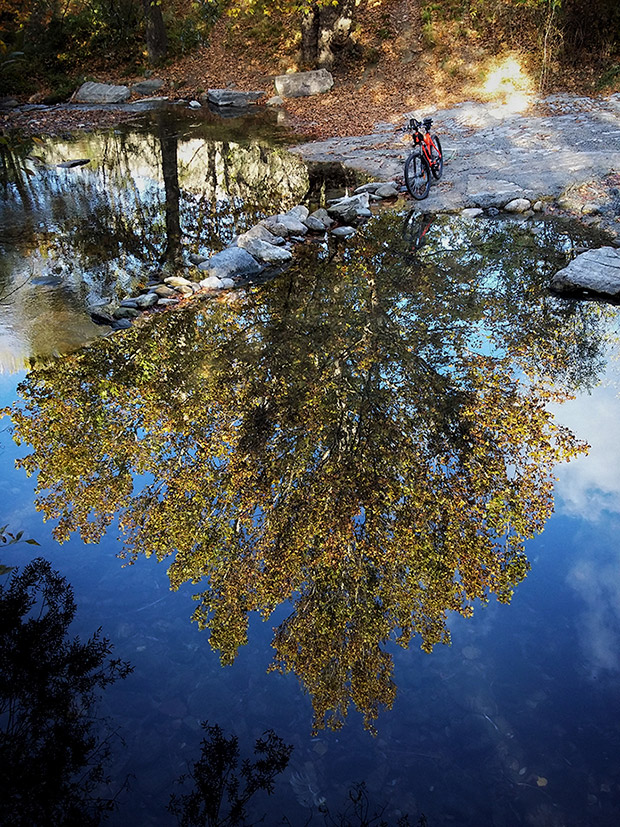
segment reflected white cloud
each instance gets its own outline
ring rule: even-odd
[[[620,399],[618,389],[620,382],[612,381],[593,390],[591,394],[585,394],[560,406],[550,406],[557,421],[571,428],[578,438],[586,440],[592,447],[587,455],[581,455],[567,464],[559,466],[556,470],[558,481],[555,488],[556,510],[560,513],[577,516],[594,521],[599,520],[603,512],[620,513]],[[613,379],[618,377],[616,366]]]
[[[620,653],[618,643],[620,636],[620,549],[616,549],[604,562],[587,558],[579,561],[570,571],[567,578],[569,583],[579,595],[585,604],[583,612],[579,615],[578,624],[579,636],[585,656],[594,674],[600,670],[612,670],[617,671],[620,667]]]

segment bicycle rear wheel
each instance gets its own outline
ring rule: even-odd
[[[439,137],[435,134],[431,136],[432,144],[431,148],[431,171],[433,176],[436,180],[440,180],[443,170],[443,154]]]
[[[416,150],[410,154],[405,163],[404,173],[406,186],[411,196],[417,200],[424,200],[428,195],[430,187],[430,169],[428,163],[418,150]]]

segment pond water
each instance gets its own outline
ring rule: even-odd
[[[298,247],[294,265],[270,282],[150,316],[140,326],[110,335],[91,323],[87,309],[136,288],[149,270],[176,266],[179,251],[209,252],[264,215],[325,194],[333,179],[286,153],[283,141],[253,135],[247,122],[199,124],[155,119],[152,125],[27,147],[17,158],[2,204],[1,398],[3,523],[40,543],[5,546],[1,564],[22,565],[40,553],[72,584],[78,608],[72,631],[86,637],[99,627],[135,672],[103,691],[98,711],[125,740],[113,739],[112,789],[121,791],[110,824],[175,824],[166,808],[175,782],[199,756],[203,720],[237,735],[243,757],[269,728],[294,747],[289,766],[276,780],[273,795],[256,794],[249,814],[267,824],[362,823],[347,795],[355,783],[365,782],[369,809],[394,825],[402,815],[432,825],[616,825],[620,804],[620,629],[618,377],[618,308],[563,300],[547,292],[548,279],[572,254],[603,241],[577,226],[538,218],[504,221],[381,210],[345,245],[320,238]],[[70,158],[90,158],[90,164],[66,170],[53,165]]]

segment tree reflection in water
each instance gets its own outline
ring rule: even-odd
[[[213,303],[154,316],[149,322],[29,375],[20,387],[22,399],[11,412],[15,440],[33,447],[19,465],[38,476],[38,509],[58,521],[54,536],[62,543],[76,529],[86,542],[97,542],[118,513],[129,561],[143,555],[168,560],[171,588],[190,582],[200,586],[194,617],[227,664],[247,640],[248,613],[258,611],[265,618],[284,601],[291,611],[275,631],[273,669],[294,672],[313,699],[316,727],[341,725],[353,703],[370,729],[382,706],[390,707],[396,694],[389,640],[406,647],[416,635],[425,651],[449,640],[448,613],[471,616],[475,602],[495,597],[505,603],[529,569],[523,543],[541,530],[552,511],[553,466],[587,448],[550,416],[544,404],[595,382],[606,328],[606,312],[598,305],[561,302],[546,293],[547,273],[560,265],[572,231],[541,223],[531,232],[513,225],[447,222],[414,253],[399,231],[403,218],[386,214],[371,222],[353,245],[331,256],[310,243],[301,250],[298,264],[270,285]]]
[[[99,691],[128,675],[133,669],[128,663],[109,658],[113,646],[97,631],[85,642],[67,636],[76,611],[72,588],[43,558],[38,558],[13,575],[9,584],[0,586],[0,755],[3,769],[0,785],[0,819],[4,825],[98,825],[116,805],[108,787],[110,781],[106,774],[111,756],[111,742],[115,734],[107,722],[93,715]]]

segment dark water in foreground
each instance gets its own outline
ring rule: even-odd
[[[371,805],[391,824],[404,812],[431,825],[616,825],[620,808],[620,581],[617,543],[619,478],[616,308],[560,300],[547,293],[548,278],[576,249],[600,243],[574,227],[541,220],[504,223],[378,213],[347,247],[312,241],[299,250],[295,265],[276,280],[228,298],[155,315],[143,327],[95,340],[74,356],[49,357],[67,349],[49,331],[68,329],[70,320],[48,327],[45,347],[34,344],[32,330],[40,312],[84,314],[83,307],[101,301],[138,282],[145,262],[165,266],[169,238],[191,249],[216,249],[217,236],[239,229],[269,203],[271,213],[302,198],[310,185],[307,172],[281,150],[217,144],[177,139],[179,184],[178,227],[160,170],[164,143],[152,131],[150,149],[132,132],[105,139],[127,149],[105,179],[88,173],[77,187],[92,232],[72,237],[76,188],[48,170],[31,190],[44,226],[14,233],[8,281],[36,264],[38,279],[57,277],[57,283],[17,292],[4,317],[5,345],[0,404],[13,407],[2,437],[3,521],[42,545],[3,548],[2,563],[20,565],[40,551],[73,585],[78,608],[74,631],[86,636],[101,625],[117,656],[132,661],[134,673],[104,691],[100,708],[127,741],[114,744],[113,783],[133,777],[110,823],[174,824],[166,809],[174,781],[199,754],[202,719],[238,734],[243,755],[268,728],[294,747],[289,767],[277,780],[273,796],[256,799],[253,814],[272,824],[321,822],[319,803],[336,819],[354,782],[365,781]],[[256,181],[285,181],[282,191],[252,202]],[[6,198],[3,227],[15,227],[16,202]],[[213,176],[195,170],[200,153],[211,154]],[[230,192],[266,167],[244,192]],[[34,354],[38,363],[28,372],[21,366]]]

